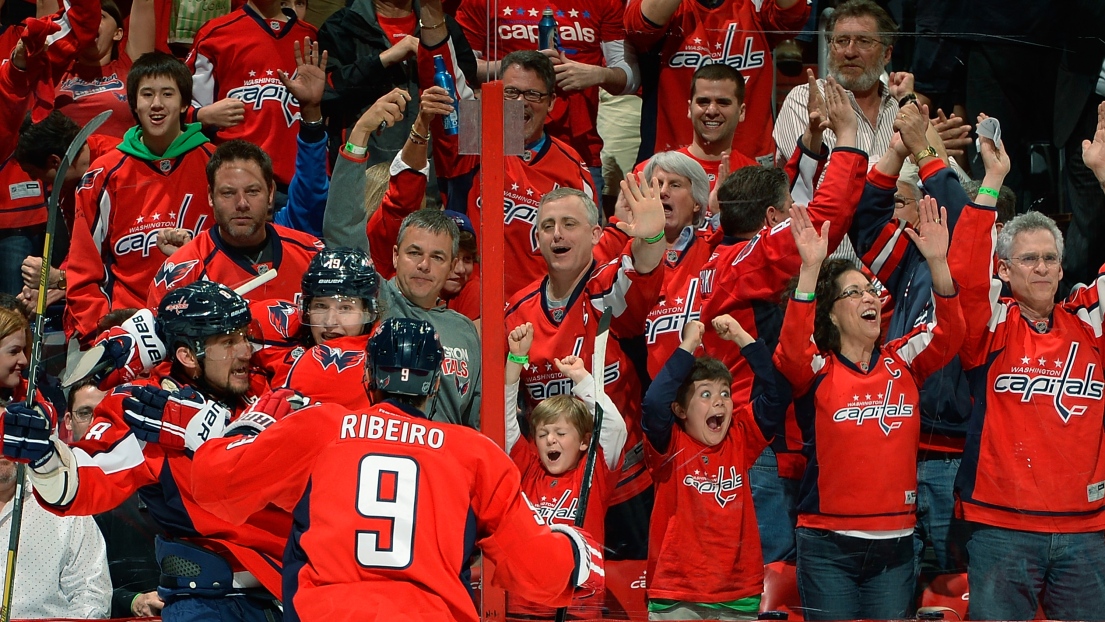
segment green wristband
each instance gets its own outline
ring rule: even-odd
[[[352,155],[358,157],[366,155],[368,151],[367,147],[355,145],[355,144],[351,142],[347,142],[345,146],[345,150]]]
[[[800,292],[796,290],[793,294],[793,298],[798,301],[811,302],[815,300],[815,293]]]
[[[999,191],[991,188],[985,187],[980,187],[978,191],[978,195],[987,195],[997,199],[1000,195]]]
[[[507,359],[510,362],[516,363],[525,366],[529,364],[529,359],[528,355],[520,356],[513,353],[508,353]]]
[[[651,238],[645,238],[644,241],[649,244],[654,244],[664,239],[665,233],[662,231],[655,236]]]

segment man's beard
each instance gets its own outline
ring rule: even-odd
[[[877,66],[873,66],[866,69],[860,76],[853,78],[845,76],[839,71],[839,66],[835,63],[830,63],[829,73],[841,86],[847,90],[855,92],[860,92],[867,91],[877,85],[882,73],[882,68]]]

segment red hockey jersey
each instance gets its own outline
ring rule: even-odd
[[[659,48],[660,66],[655,94],[656,127],[654,152],[673,150],[692,142],[692,129],[686,113],[693,73],[704,64],[724,63],[740,71],[746,82],[745,98],[746,118],[737,128],[733,145],[734,150],[754,158],[774,158],[772,91],[774,87],[772,49],[781,36],[768,36],[765,32],[802,30],[811,10],[806,2],[798,2],[788,9],[780,9],[774,1],[730,0],[711,9],[694,0],[682,0],[666,27],[658,27],[646,20],[642,12],[642,0],[631,0],[623,15],[628,40],[643,52],[655,48]]]
[[[624,3],[620,0],[560,0],[553,2],[530,0],[495,6],[498,14],[493,17],[497,30],[488,33],[488,4],[479,0],[464,0],[459,6],[456,18],[473,50],[489,61],[498,61],[511,52],[538,49],[538,23],[545,8],[553,9],[556,22],[560,48],[568,60],[600,67],[606,65],[602,43],[623,42],[626,38],[622,22]],[[589,167],[601,167],[600,153],[603,143],[597,129],[597,117],[599,101],[599,86],[568,93],[557,89],[557,98],[545,128],[548,133],[571,146]]]
[[[158,444],[141,442],[132,434],[123,417],[122,400],[130,395],[126,385],[114,388],[96,408],[94,418],[83,439],[72,446],[78,465],[79,485],[73,502],[63,507],[42,506],[59,515],[92,515],[112,510],[139,490],[153,518],[172,537],[182,538],[222,555],[235,571],[248,570],[274,595],[280,595],[280,571],[282,556],[292,525],[292,515],[274,507],[266,508],[245,520],[231,523],[208,512],[196,503],[193,486],[199,480],[218,482],[218,478],[198,477],[193,481],[193,461],[182,452],[167,452]],[[139,380],[133,384],[159,386],[168,373],[169,364],[165,363],[154,370],[150,378]]]
[[[631,245],[627,244],[621,256],[601,265],[595,263],[589,277],[581,280],[569,299],[561,317],[554,316],[546,301],[547,276],[518,292],[508,304],[505,320],[508,331],[529,321],[534,327],[534,340],[529,355],[530,362],[520,376],[530,408],[548,397],[570,394],[573,382],[557,370],[552,360],[571,354],[582,357],[590,374],[599,317],[603,309],[610,308],[615,314],[610,327],[612,337],[628,338],[641,334],[644,329],[645,315],[656,303],[665,274],[662,267],[646,275],[637,274],[632,266]],[[641,389],[635,367],[614,338],[608,342],[604,375],[606,391],[625,419],[630,434],[625,446],[626,454],[617,489],[612,494],[610,504],[615,506],[648,488],[650,482],[644,470],[639,420]]]
[[[496,567],[494,583],[549,606],[568,605],[572,595],[569,578],[575,566],[573,548],[563,536],[553,534],[535,514],[520,490],[518,472],[499,447],[474,430],[427,420],[412,409],[387,401],[357,415],[334,405],[315,406],[283,419],[258,436],[211,440],[197,451],[195,461],[206,471],[220,476],[196,479],[197,500],[216,515],[237,525],[272,506],[297,515],[289,543],[283,598],[285,609],[296,619],[313,620],[414,619],[477,622],[480,618],[461,576],[476,543]]]
[[[213,227],[184,245],[157,270],[150,285],[146,307],[155,310],[167,291],[201,280],[215,281],[235,288],[271,269],[277,269],[277,277],[246,294],[246,300],[280,299],[298,302],[300,295],[302,277],[314,255],[323,248],[322,243],[312,235],[270,223],[266,225],[269,243],[272,247],[272,260],[255,264],[223,240],[218,227]]]
[[[688,321],[698,320],[700,315],[701,299],[699,288],[700,271],[713,252],[713,248],[707,240],[707,232],[699,231],[690,237],[687,244],[682,248],[670,247],[665,256],[664,264],[666,268],[663,286],[658,304],[649,310],[646,322],[645,335],[648,352],[648,372],[650,377],[654,378],[681,342],[682,329]]]
[[[935,296],[935,320],[873,351],[867,372],[835,353],[819,351],[812,338],[816,303],[790,299],[774,359],[777,369],[792,384],[797,421],[802,429],[807,466],[800,490],[798,505],[798,526],[830,530],[892,531],[911,528],[915,525],[917,472],[916,462],[920,433],[919,385],[933,372],[944,366],[955,356],[963,339],[964,323],[958,297]]]
[[[85,65],[75,61],[61,78],[55,90],[55,108],[82,127],[95,116],[105,110],[111,110],[112,114],[104,124],[98,128],[97,133],[120,138],[136,123],[127,100],[126,78],[133,62],[121,48],[118,57],[106,65]]]
[[[299,103],[285,88],[275,72],[282,70],[292,76],[296,71],[293,43],[302,42],[305,37],[317,42],[317,28],[292,17],[286,22],[264,19],[247,4],[241,9],[207,22],[195,35],[193,48],[185,62],[193,73],[193,103],[197,108],[231,97],[242,100],[246,106],[245,119],[240,125],[218,131],[216,143],[234,139],[245,139],[261,147],[272,159],[274,174],[278,182],[288,185],[294,173],[298,129]]]
[[[157,232],[164,228],[175,227],[189,229],[197,236],[214,224],[213,212],[207,199],[206,166],[215,148],[207,142],[177,157],[150,161],[116,150],[92,162],[76,192],[76,211],[68,262],[67,331],[84,339],[96,336],[98,321],[112,309],[145,307],[151,281],[166,258],[156,245]]]
[[[1040,333],[1023,315],[1015,299],[1000,297],[1001,285],[990,270],[995,242],[993,231],[996,211],[967,204],[957,221],[949,262],[961,286],[968,333],[959,355],[971,385],[974,407],[966,439],[962,464],[956,478],[957,515],[973,522],[1022,531],[1072,533],[1105,530],[1105,420],[1101,300],[1105,275],[1054,307],[1047,329]],[[972,244],[958,244],[960,237]]]
[[[539,250],[536,231],[538,207],[542,196],[559,187],[578,188],[594,198],[590,175],[575,152],[569,146],[557,139],[546,136],[543,145],[536,150],[528,161],[520,157],[509,156],[505,158],[504,184],[505,264],[505,296],[509,299],[516,293],[547,272],[545,261]],[[481,205],[481,177],[478,172],[469,195],[468,214],[475,229],[480,231]]]
[[[748,470],[768,443],[753,417],[751,404],[734,407],[732,422],[724,441],[715,447],[705,446],[685,433],[680,425],[673,426],[667,452],[661,453],[645,440],[645,459],[655,485],[655,500],[650,524],[648,566],[648,598],[695,602],[725,602],[757,595],[763,591],[763,560],[750,486],[747,480]]]

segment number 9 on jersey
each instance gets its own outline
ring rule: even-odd
[[[408,567],[413,559],[413,543],[419,474],[419,465],[414,459],[404,456],[369,454],[360,459],[356,505],[358,513],[380,527],[374,529],[358,530],[356,534],[356,557],[359,564],[365,567],[400,569]]]

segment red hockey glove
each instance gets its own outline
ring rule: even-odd
[[[551,524],[550,529],[555,532],[563,533],[571,540],[576,558],[576,570],[572,578],[576,591],[575,597],[586,597],[605,590],[605,576],[603,562],[602,548],[589,533],[581,528],[560,524]]]
[[[223,436],[227,437],[237,435],[256,435],[277,421],[282,419],[289,414],[310,404],[308,398],[290,389],[277,389],[263,395],[245,412],[225,429]]]
[[[212,438],[222,437],[231,412],[214,401],[208,401],[196,391],[187,387],[171,392],[151,386],[132,386],[129,390],[133,396],[123,399],[124,418],[134,433],[140,440],[161,445],[165,448],[193,452],[203,443]]]

